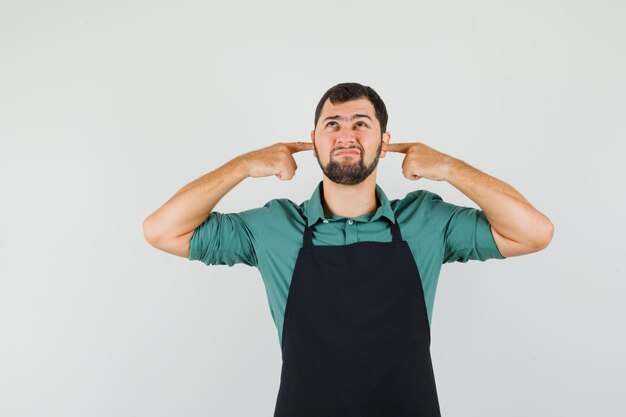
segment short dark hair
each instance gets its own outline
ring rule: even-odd
[[[327,90],[325,94],[321,98],[318,104],[315,112],[314,127],[317,125],[323,106],[327,99],[333,104],[343,103],[352,100],[363,98],[367,98],[372,104],[375,110],[376,118],[378,119],[381,131],[381,135],[386,132],[388,116],[385,104],[378,94],[369,86],[365,86],[358,83],[350,82],[352,83],[341,83],[334,86]]]

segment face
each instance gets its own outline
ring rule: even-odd
[[[325,176],[335,183],[353,185],[360,183],[370,176],[376,168],[379,158],[385,157],[385,152],[381,152],[383,142],[388,143],[391,135],[387,132],[381,137],[379,122],[375,115],[375,110],[371,102],[366,97],[334,105],[328,99],[324,104],[315,129],[310,133],[315,149],[314,154]]]

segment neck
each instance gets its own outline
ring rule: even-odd
[[[376,176],[374,171],[367,179],[360,183],[355,185],[348,185],[338,184],[331,181],[324,175],[323,182],[322,204],[325,216],[336,215],[343,217],[354,218],[367,213],[374,213],[378,207],[378,203],[376,193]]]

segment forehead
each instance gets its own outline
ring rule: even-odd
[[[351,100],[346,102],[334,104],[330,102],[330,98],[326,100],[322,108],[320,115],[320,120],[323,120],[325,117],[335,115],[350,116],[355,113],[358,113],[370,115],[375,120],[375,110],[371,102],[366,98],[360,98],[355,100]]]

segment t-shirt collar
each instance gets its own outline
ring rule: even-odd
[[[304,206],[303,208],[304,214],[307,218],[307,225],[310,226],[316,223],[320,220],[332,220],[332,218],[325,218],[322,203],[322,197],[323,181],[320,182],[312,194],[310,199],[304,202]],[[385,217],[393,223],[395,223],[395,217],[389,201],[387,197],[380,186],[376,183],[376,194],[380,203],[380,205],[368,222],[372,222],[381,217]]]

